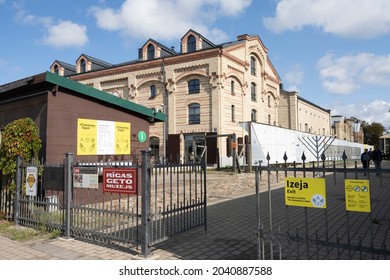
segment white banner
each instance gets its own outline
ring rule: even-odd
[[[36,196],[37,194],[37,186],[38,172],[37,167],[27,167],[26,176],[26,195],[31,196]]]

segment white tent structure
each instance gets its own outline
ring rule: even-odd
[[[302,161],[303,152],[307,162],[316,161],[324,154],[327,160],[340,160],[345,150],[348,159],[359,159],[364,148],[370,148],[370,146],[358,143],[350,142],[333,138],[329,136],[324,136],[297,131],[258,123],[251,123],[251,129],[250,133],[251,143],[251,147],[252,165],[256,166],[260,164],[267,164],[267,154],[270,158],[269,163],[284,163],[284,157],[286,153],[288,163],[296,162],[301,163]]]

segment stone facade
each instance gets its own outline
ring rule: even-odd
[[[346,118],[340,115],[335,115],[331,117],[332,121],[332,136],[333,136],[339,139],[358,143],[364,143],[364,134],[363,129],[361,125],[361,121],[355,118]]]
[[[241,122],[253,121],[275,125],[279,123],[277,111],[280,97],[279,87],[281,80],[267,56],[268,50],[258,36],[241,35],[236,41],[218,45],[214,44],[193,30],[189,30],[181,40],[181,53],[177,53],[153,40],[148,40],[140,50],[138,60],[93,71],[87,71],[93,68],[93,61],[88,61],[89,56],[81,55],[88,67],[84,73],[77,64],[77,74],[70,75],[71,78],[82,83],[165,113],[169,121],[165,124],[157,123],[150,127],[150,135],[156,144],[155,156],[162,157],[164,149],[164,139],[176,139],[177,143],[168,140],[167,157],[175,157],[180,156],[180,160],[187,160],[194,151],[193,140],[199,145],[205,144],[205,135],[225,135],[235,133],[239,142],[243,143],[247,132],[240,126]],[[208,147],[208,163],[231,162],[226,155],[226,137],[216,137],[215,146]],[[174,150],[180,151],[175,154],[168,152]]]
[[[322,108],[300,97],[297,92],[289,92],[281,89],[281,79],[268,57],[268,50],[258,36],[240,35],[235,41],[217,45],[190,29],[181,39],[180,53],[151,39],[140,48],[138,59],[121,64],[113,65],[83,54],[76,60],[75,72],[67,75],[73,79],[87,85],[164,113],[167,115],[167,123],[153,123],[150,128],[150,146],[156,158],[168,157],[182,161],[187,161],[203,151],[195,147],[207,146],[207,162],[211,164],[232,165],[231,157],[227,155],[227,135],[236,134],[238,144],[247,144],[248,134],[241,123],[255,122],[328,136],[332,134],[330,123],[330,111]],[[57,61],[51,67],[52,72],[62,67],[61,62]]]
[[[320,135],[327,136],[331,136],[330,125],[330,110],[324,109],[317,105],[299,96],[297,92],[281,90],[278,114],[279,114],[279,125],[282,127],[300,131]]]

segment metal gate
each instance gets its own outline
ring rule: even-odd
[[[34,196],[28,196],[22,182],[26,182],[26,167],[18,159],[17,188],[15,202],[15,223],[31,227],[44,227],[50,230],[60,230],[66,238],[74,237],[95,243],[109,245],[146,256],[150,255],[153,245],[163,241],[173,235],[190,230],[195,227],[204,226],[207,230],[206,177],[206,170],[204,162],[184,164],[166,164],[150,163],[150,152],[142,152],[142,162],[138,163],[118,161],[102,162],[77,162],[72,154],[66,154],[65,165],[55,166],[38,166],[38,194]],[[133,179],[138,192],[126,192],[116,189],[105,188],[102,181],[106,170],[114,172],[133,172]],[[63,177],[63,184],[59,187],[57,178],[62,171]],[[53,181],[49,183],[51,176]]]
[[[288,164],[286,155],[282,164],[269,165],[270,155],[267,156],[268,165],[255,167],[258,229],[257,234],[259,259],[388,259],[390,255],[389,245],[390,235],[390,206],[388,202],[389,197],[390,169],[383,168],[378,176],[375,169],[364,170],[357,166],[357,162],[348,161],[345,152],[340,162],[327,162],[324,155],[319,162],[305,163],[305,157],[303,153],[301,164]],[[321,209],[306,207],[292,206],[286,202],[287,197],[285,183],[285,178],[302,178],[301,182],[308,178],[324,178],[326,183],[326,209]],[[368,183],[370,191],[370,212],[347,210],[347,192],[360,190],[356,187],[347,185],[347,180]],[[260,181],[266,181],[267,189],[263,193],[259,189]],[[350,207],[355,205],[348,201]],[[361,200],[357,203],[367,203]]]

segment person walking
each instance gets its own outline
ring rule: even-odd
[[[374,163],[376,171],[376,175],[379,176],[381,172],[381,165],[382,157],[382,153],[379,149],[377,145],[376,146],[375,144],[374,149],[371,154],[371,158]]]
[[[361,160],[363,167],[363,168],[365,172],[364,171],[364,176],[366,176],[366,173],[369,168],[369,164],[371,159],[369,154],[368,149],[364,149],[364,151],[361,155]]]

